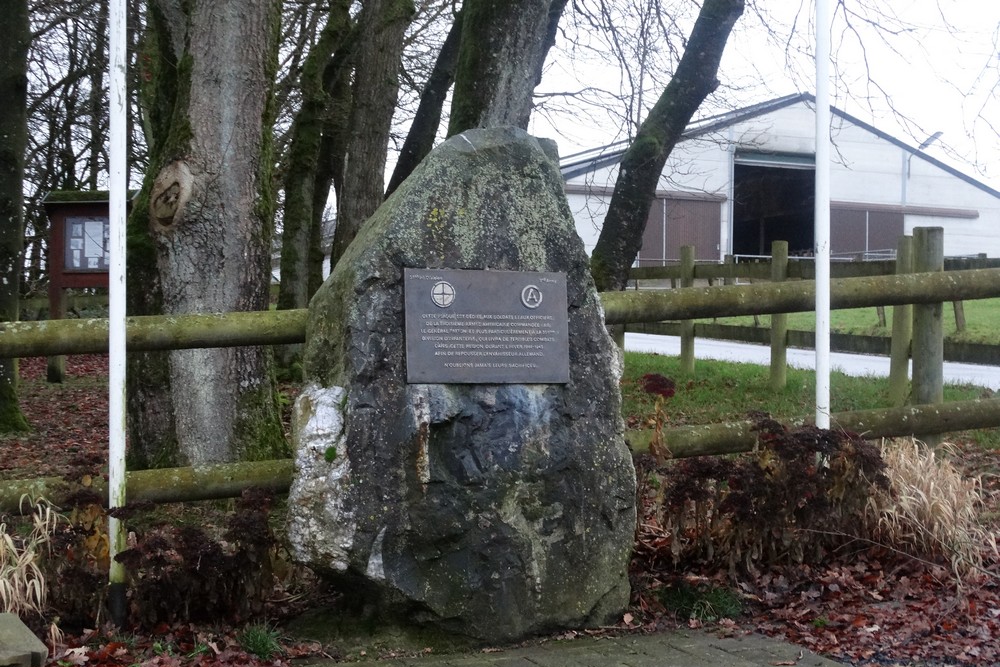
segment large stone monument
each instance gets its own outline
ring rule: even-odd
[[[349,598],[378,613],[492,641],[508,640],[540,632],[609,622],[626,607],[629,591],[626,569],[635,527],[635,475],[620,416],[621,356],[604,329],[603,314],[563,191],[559,169],[543,143],[512,127],[470,131],[439,146],[366,224],[311,303],[304,357],[306,383],[295,407],[296,476],[289,496],[289,535],[295,558],[336,579]]]

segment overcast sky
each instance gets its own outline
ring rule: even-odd
[[[831,40],[835,64],[834,105],[915,146],[937,130],[944,134],[926,152],[1000,189],[1000,113],[997,32],[1000,25],[1000,2],[981,0],[845,0],[851,16],[838,6]],[[770,13],[764,18],[748,10],[738,23],[726,50],[720,77],[727,84],[712,105],[734,108],[797,92],[814,92],[813,48],[815,7],[812,0],[757,0]],[[579,103],[575,112],[549,115],[534,114],[531,130],[538,135],[556,137],[563,155],[623,138],[620,128],[600,113],[586,114]],[[538,90],[543,91],[574,90],[590,84],[620,90],[619,73],[577,53],[571,55],[565,49],[553,51],[554,62]],[[866,3],[878,8],[878,14],[863,11]],[[654,101],[660,90],[649,93],[649,102]]]

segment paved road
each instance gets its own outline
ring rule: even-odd
[[[798,667],[844,667],[841,663],[827,659],[800,647],[755,635],[739,638],[718,638],[707,632],[678,632],[610,638],[585,638],[566,641],[550,641],[535,645],[502,651],[443,655],[425,655],[419,657],[379,661],[379,667],[679,667],[762,667],[774,665],[794,665]],[[310,665],[333,667],[334,663],[308,661]]]
[[[744,362],[768,365],[770,361],[770,351],[768,346],[698,338],[695,342],[695,358]],[[944,363],[944,379],[946,383],[971,384],[1000,391],[1000,367],[948,362]],[[888,376],[890,361],[888,357],[852,354],[835,352],[831,354],[831,368],[853,376]],[[625,348],[630,351],[653,352],[668,355],[678,355],[680,350],[680,337],[635,333],[627,333],[625,337]],[[815,369],[815,353],[811,350],[789,349],[787,356],[789,365],[796,368]]]

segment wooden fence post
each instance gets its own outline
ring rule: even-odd
[[[957,332],[964,332],[966,329],[966,320],[964,308],[964,301],[953,301],[953,308]]]
[[[66,300],[65,291],[57,285],[49,288],[49,311],[48,320],[61,320],[66,318]],[[47,357],[47,381],[50,383],[60,383],[64,382],[66,374],[66,359],[64,355],[56,355]]]
[[[736,285],[736,270],[735,259],[732,254],[725,254],[723,261],[723,268],[724,266],[722,281],[723,285]],[[713,323],[717,322],[717,318],[713,317]]]
[[[892,313],[892,325],[888,398],[892,407],[901,407],[906,404],[909,387],[909,362],[913,320],[913,306],[908,304],[894,306]],[[900,275],[913,272],[913,237],[904,235],[898,239],[896,261],[896,274]]]
[[[694,342],[694,320],[682,320],[681,325],[681,370],[687,374],[693,374],[695,369]],[[690,245],[680,247],[681,275],[681,288],[689,288],[694,286],[695,247]]]
[[[785,388],[787,381],[787,344],[788,314],[772,314],[771,319],[770,342],[770,389],[779,391]],[[772,241],[771,254],[771,282],[782,282],[787,279],[788,265],[788,242],[781,240]]]
[[[932,404],[943,402],[943,303],[931,304],[918,304],[913,306],[913,339],[912,343],[913,375],[912,404]],[[943,271],[943,227],[919,227],[914,229],[914,271],[918,273]],[[941,441],[937,435],[922,438],[928,446],[934,447]]]
[[[885,306],[876,306],[877,325],[881,328],[883,328],[887,326],[886,316],[885,311]]]

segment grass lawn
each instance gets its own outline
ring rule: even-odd
[[[798,417],[811,417],[815,411],[815,371],[788,368],[786,389],[775,393],[768,387],[769,371],[767,366],[719,361],[697,360],[694,375],[682,374],[678,357],[652,354],[625,352],[625,375],[622,381],[623,411],[627,428],[649,428],[656,396],[643,392],[638,379],[646,373],[658,373],[677,381],[676,394],[663,404],[668,426],[730,422],[745,419],[749,411],[764,411],[785,424]],[[890,407],[887,399],[888,379],[876,377],[852,377],[835,371],[831,376],[831,408],[836,412]],[[991,390],[971,385],[945,385],[945,401],[991,398],[995,395]],[[1000,447],[1000,429],[995,428],[946,435],[946,439],[971,439],[990,448]]]
[[[967,327],[964,332],[957,332],[953,305],[949,303],[944,304],[944,316],[945,336],[956,341],[992,344],[1000,344],[1000,298],[963,301]],[[834,310],[831,314],[831,331],[861,335],[875,335],[890,336],[892,324],[892,307],[886,307],[886,327],[880,327],[876,307],[843,310]],[[789,329],[810,331],[814,330],[815,320],[814,312],[789,314]],[[701,320],[700,321],[749,326],[754,326],[753,316],[743,316]],[[763,315],[759,317],[761,327],[770,328],[770,316]]]

